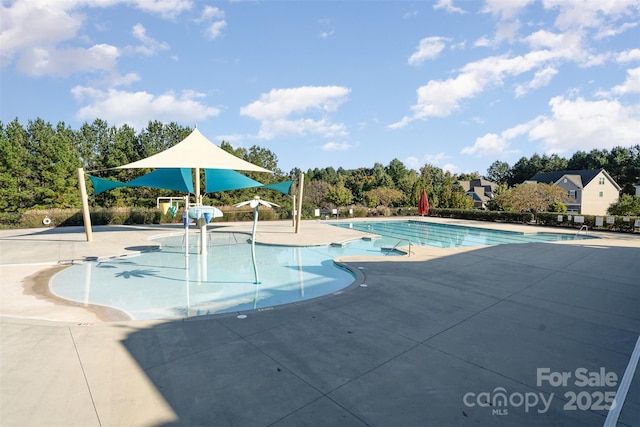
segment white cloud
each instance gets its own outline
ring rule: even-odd
[[[485,0],[485,5],[482,10],[483,13],[490,13],[499,17],[503,20],[507,20],[515,18],[518,14],[535,0]]]
[[[261,121],[261,124],[258,138],[263,139],[271,139],[280,135],[295,135],[302,136],[308,134],[317,134],[326,137],[342,137],[348,134],[345,125],[333,123],[325,119],[316,120],[310,119],[278,119],[274,120]]]
[[[597,40],[609,37],[612,37],[622,33],[630,29],[634,28],[639,25],[636,21],[632,23],[625,23],[621,25],[617,25],[612,28],[601,28],[593,38]]]
[[[333,35],[334,34],[334,30],[329,30],[331,31],[325,31],[320,33],[319,36],[322,39],[327,39]]]
[[[220,19],[224,19],[225,17],[225,12],[220,9],[216,7],[207,5],[204,8],[200,18],[201,21],[213,20]]]
[[[460,170],[460,168],[456,165],[452,163],[448,163],[444,165],[443,164],[442,168],[444,172],[448,172],[453,175],[453,174],[457,174]]]
[[[443,9],[451,13],[458,13],[462,14],[466,13],[464,10],[459,7],[457,7],[453,5],[453,0],[439,0],[433,7],[434,10]]]
[[[474,42],[474,46],[477,47],[487,47],[491,46],[492,42],[487,37],[483,36]]]
[[[606,19],[619,19],[624,17],[628,13],[634,9],[638,9],[638,0],[589,1],[563,0],[543,0],[543,5],[545,9],[558,9],[558,15],[554,25],[563,31],[572,28],[591,28],[600,27]]]
[[[421,159],[417,157],[413,156],[407,158],[404,162],[408,167],[413,169],[418,170],[426,164],[437,166],[443,164],[446,160],[451,159],[451,156],[443,152],[435,154],[427,154],[423,155]],[[453,166],[451,163],[445,165]],[[453,169],[449,171],[454,172]]]
[[[403,163],[410,169],[418,170],[422,165],[417,157],[412,156],[407,158],[406,158]]]
[[[530,139],[540,141],[546,153],[561,153],[582,150],[612,148],[616,146],[630,146],[640,143],[640,105],[626,106],[615,100],[590,101],[580,98],[573,100],[561,96],[550,99],[551,115],[548,117],[538,118],[528,134]]]
[[[115,68],[117,58],[126,50],[106,43],[96,43],[91,46],[71,45],[71,41],[88,44],[85,39],[77,36],[86,22],[82,9],[108,7],[123,3],[128,4],[149,13],[155,13],[167,18],[173,18],[183,11],[190,9],[192,5],[191,0],[81,0],[49,1],[15,0],[9,7],[2,5],[2,28],[0,34],[0,64],[3,68],[16,62],[19,71],[26,74],[40,76],[48,74],[66,76],[76,72],[111,71]],[[143,41],[143,45],[136,48],[141,53],[148,54],[169,48],[165,44],[157,42],[145,35],[144,27],[135,26],[133,36]]]
[[[222,35],[222,31],[227,27],[227,23],[223,20],[224,21],[218,21],[214,22],[209,25],[208,26],[205,31],[206,36],[211,39],[215,39],[221,36]]]
[[[329,142],[325,144],[321,147],[322,152],[323,151],[346,151],[350,149],[352,147],[351,144],[345,142],[341,143],[333,142]]]
[[[139,53],[146,56],[150,56],[154,55],[159,51],[169,50],[169,45],[164,42],[159,42],[150,37],[146,33],[146,28],[141,24],[139,23],[133,26],[132,32],[133,36],[143,44],[130,48],[130,49],[137,53]]]
[[[410,108],[413,112],[413,116],[406,116],[398,122],[392,124],[388,127],[395,129],[404,127],[413,120],[431,117],[444,117],[459,109],[461,101],[471,98],[484,91],[487,87],[501,85],[506,77],[513,77],[539,67],[563,54],[563,52],[555,52],[547,50],[541,50],[514,57],[500,56],[488,57],[465,65],[457,76],[443,81],[431,80],[425,85],[417,89],[417,103]]]
[[[103,44],[98,44],[87,49],[81,48],[55,49],[50,50],[35,47],[23,52],[18,60],[17,67],[22,73],[37,76],[50,75],[67,76],[77,72],[104,71],[112,70],[116,68],[117,59],[120,55],[119,49],[114,46]]]
[[[636,93],[640,93],[640,66],[639,68],[631,69],[627,70],[627,77],[623,84],[613,87],[610,92],[602,92],[598,94],[601,96],[609,96],[610,94],[619,95],[623,95]]]
[[[115,73],[111,73],[105,81],[96,83],[100,85],[105,85],[113,87],[122,86],[129,86],[135,82],[140,81],[140,76],[136,73],[129,73],[122,75]]]
[[[260,120],[280,118],[285,117],[293,113],[300,113],[310,110],[317,109],[325,111],[334,111],[345,101],[347,96],[351,92],[348,88],[337,86],[301,86],[303,87],[284,89],[273,89],[269,93],[261,95],[260,100],[254,102],[246,106],[241,108],[241,114]]]
[[[621,52],[616,55],[616,61],[622,63],[634,61],[639,61],[640,59],[640,49],[636,48],[634,49],[633,49]]]
[[[495,41],[499,42],[503,40],[512,41],[515,39],[517,33],[521,26],[520,20],[513,20],[515,21],[503,22],[499,22],[496,28]]]
[[[436,58],[446,46],[444,42],[449,40],[447,38],[434,36],[435,37],[428,37],[421,39],[417,51],[410,56],[408,60],[408,65],[421,65],[425,60]]]
[[[640,144],[640,105],[625,106],[617,100],[588,101],[580,97],[571,100],[560,95],[549,100],[550,113],[536,117],[528,122],[517,125],[498,134],[490,133],[478,138],[473,146],[464,148],[460,153],[485,157],[500,157],[513,152],[509,150],[511,142],[517,138],[526,135],[530,141],[539,141],[542,150],[547,154],[560,154],[579,150],[588,151],[592,149],[608,149],[618,146],[628,146]]]
[[[134,0],[129,3],[133,3],[138,9],[148,12],[158,14],[165,18],[172,19],[183,12],[192,9],[193,4],[192,0]],[[120,3],[117,1],[103,0],[102,4],[106,6],[115,3]],[[88,6],[92,3],[98,5],[102,2],[91,0],[84,0]]]
[[[490,88],[502,86],[506,79],[512,79],[530,71],[536,71],[532,81],[515,85],[515,97],[520,96],[534,89],[547,85],[558,72],[560,65],[565,62],[573,62],[582,67],[589,67],[600,65],[614,57],[613,53],[592,53],[583,45],[588,39],[584,29],[575,28],[561,33],[544,30],[537,31],[522,39],[532,50],[524,54],[512,56],[506,55],[487,57],[467,64],[458,70],[458,75],[444,80],[432,80],[417,89],[417,103],[410,108],[411,114],[388,126],[393,129],[403,128],[414,120],[425,119],[431,117],[446,117],[460,108],[463,102]],[[509,17],[516,13],[510,7],[521,7],[528,2],[508,4],[499,9],[499,14]],[[617,60],[635,60],[639,55],[634,49],[618,55]],[[489,43],[485,38],[476,42],[476,46]],[[495,8],[499,3],[490,3]]]
[[[415,11],[408,12],[403,15],[403,19],[410,19],[415,17],[418,16],[419,12],[417,10],[413,10]],[[435,6],[434,7],[435,9]]]
[[[451,158],[451,156],[443,152],[439,152],[441,153],[433,154],[426,154],[424,157],[425,162],[431,164],[436,165],[440,164],[446,160]]]
[[[19,61],[24,55],[39,56],[34,51],[48,51],[58,43],[72,39],[83,25],[84,17],[78,13],[70,13],[52,3],[43,3],[39,4],[22,0],[14,2],[9,8],[2,5],[2,30],[0,34],[0,55],[3,67],[12,63],[17,57]]]
[[[552,67],[547,67],[535,73],[534,78],[530,81],[516,86],[515,93],[516,97],[522,96],[529,92],[532,89],[536,89],[548,85],[551,81],[554,76],[558,73],[558,70]]]
[[[461,154],[470,155],[475,155],[479,157],[500,157],[508,149],[509,145],[508,141],[501,136],[493,133],[489,133],[477,139],[474,145],[470,147],[466,147],[461,150]]]
[[[203,8],[202,12],[195,22],[205,23],[206,27],[204,33],[206,37],[212,40],[221,36],[223,31],[227,26],[227,22],[225,20],[225,12],[217,7],[207,5]]]
[[[78,102],[88,102],[76,113],[77,119],[90,121],[96,118],[100,118],[119,126],[126,123],[137,129],[142,129],[151,120],[157,120],[165,122],[180,122],[192,124],[197,121],[216,116],[220,113],[217,108],[205,106],[200,100],[206,95],[193,91],[184,91],[177,97],[172,91],[159,95],[154,95],[144,91],[132,92],[122,91],[114,89],[102,90],[89,87],[77,86],[72,89],[72,93]]]
[[[332,28],[332,24],[330,19],[324,18],[319,20],[318,21],[318,25],[323,28],[317,36],[321,39],[327,39],[333,35],[334,33],[334,29]]]
[[[259,100],[253,102],[241,108],[240,114],[261,121],[260,138],[270,139],[277,135],[288,134],[297,134],[302,135],[308,133],[320,134],[329,137],[347,135],[345,126],[341,124],[334,124],[325,117],[318,119],[299,117],[305,115],[324,114],[336,111],[341,104],[346,102],[350,89],[338,86],[304,86],[299,88],[277,89],[261,95]]]
[[[488,133],[483,136],[477,138],[473,146],[465,147],[461,150],[461,154],[470,155],[474,155],[478,157],[486,157],[501,158],[507,155],[518,152],[517,150],[510,149],[510,141],[529,132],[532,127],[536,122],[536,120],[526,123],[517,125],[504,131],[499,134],[493,133]]]

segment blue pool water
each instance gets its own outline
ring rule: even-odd
[[[345,255],[399,255],[387,249],[410,244],[444,247],[489,245],[574,239],[574,235],[541,233],[530,234],[412,221],[364,221],[348,223],[330,223],[336,226],[350,228],[381,236],[372,240],[356,240],[340,246],[321,246],[299,247],[256,245],[257,269],[261,283],[256,284],[248,235],[240,233],[209,233],[207,256],[197,254],[199,237],[192,236],[189,249],[190,257],[185,257],[184,238],[182,234],[158,238],[161,249],[137,255],[90,262],[70,267],[56,274],[50,281],[50,290],[57,296],[80,303],[113,307],[124,312],[133,319],[168,319],[265,308],[309,299],[337,292],[354,282],[353,273],[336,266],[332,259]]]
[[[332,259],[344,255],[387,255],[378,241],[357,240],[341,246],[286,247],[282,246],[256,245],[256,258],[260,283],[256,286],[248,235],[240,233],[209,233],[208,252],[207,256],[199,255],[197,245],[190,245],[190,257],[186,257],[182,234],[157,239],[162,249],[137,255],[90,262],[70,267],[57,273],[50,281],[50,290],[60,297],[81,303],[114,307],[126,313],[133,319],[157,319],[178,318],[263,308],[309,299],[336,292],[353,283],[354,277],[352,273],[335,265]],[[200,239],[192,235],[190,244]]]
[[[410,242],[417,245],[439,247],[445,248],[467,246],[477,246],[520,243],[545,242],[564,240],[573,240],[577,237],[572,234],[550,233],[526,233],[435,223],[411,221],[368,221],[331,223],[331,225],[376,234],[382,236],[378,243],[382,246],[393,247],[397,245],[406,246]],[[577,239],[587,239],[593,237],[580,234]]]

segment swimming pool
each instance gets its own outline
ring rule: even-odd
[[[183,234],[167,236],[155,239],[161,245],[160,249],[133,256],[113,258],[72,266],[55,274],[49,284],[51,292],[60,297],[79,303],[115,307],[133,319],[170,319],[264,308],[301,301],[337,292],[352,284],[355,276],[349,271],[335,265],[332,259],[344,255],[400,255],[396,253],[387,254],[379,241],[355,240],[344,245],[299,247],[256,245],[256,259],[261,283],[256,285],[247,233],[208,233],[208,255],[198,255],[197,239],[191,239],[190,256],[185,258],[184,238]]]
[[[270,308],[274,306],[297,302],[338,292],[353,283],[355,275],[332,262],[334,258],[346,255],[400,255],[389,248],[411,244],[440,247],[471,246],[575,239],[572,234],[536,233],[529,234],[415,221],[361,221],[329,224],[379,235],[380,238],[355,240],[341,245],[299,247],[262,245],[256,245],[256,259],[261,283],[256,285],[247,233],[208,232],[208,255],[197,255],[199,239],[191,239],[188,251],[191,256],[185,257],[184,234],[166,235],[155,239],[160,245],[160,249],[131,256],[113,258],[72,266],[59,272],[50,280],[49,287],[52,293],[62,298],[80,303],[117,308],[132,319],[171,319],[213,314]]]
[[[578,236],[572,234],[552,233],[527,233],[436,223],[411,220],[407,221],[400,220],[396,221],[375,221],[341,222],[331,223],[331,225],[344,228],[348,228],[381,236],[379,242],[381,246],[393,247],[397,245],[404,246],[410,243],[422,246],[429,246],[445,248],[467,246],[478,246],[521,243],[548,242],[564,240],[589,239],[593,237],[582,234]]]

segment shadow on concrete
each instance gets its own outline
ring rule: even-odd
[[[362,262],[348,263],[360,279],[340,294],[268,310],[243,312],[246,318],[237,318],[238,313],[162,323],[130,333],[122,343],[179,418],[168,425],[263,426],[394,426],[467,426],[603,425],[608,410],[600,397],[617,390],[640,333],[640,248],[602,247],[537,243],[495,246],[426,261]],[[640,386],[637,372],[617,425],[636,425],[640,415]],[[538,379],[539,371],[570,374],[565,384]],[[596,377],[604,372],[618,379],[613,383],[596,383]],[[578,383],[580,372],[588,373],[593,382],[587,385]]]

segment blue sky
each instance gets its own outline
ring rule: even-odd
[[[426,163],[457,173],[479,171],[482,175],[495,159],[514,164],[521,156],[556,153],[568,159],[575,151],[640,145],[640,0],[590,1],[557,0],[313,1],[98,0],[2,0],[0,27],[1,95],[0,118],[5,124],[17,117],[23,124],[39,117],[54,124],[62,121],[76,129],[98,117],[117,127],[126,123],[140,131],[151,119],[198,127],[212,142],[228,141],[235,146],[259,145],[276,153],[282,171],[320,167],[371,167],[377,162],[386,166],[395,157],[414,170]]]

